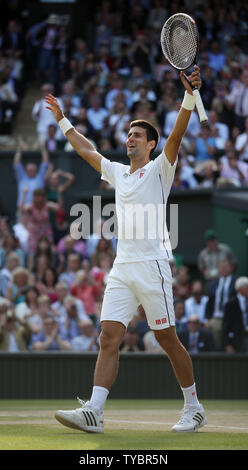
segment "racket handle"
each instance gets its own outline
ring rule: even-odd
[[[194,89],[193,92],[194,96],[195,94],[196,101],[196,105],[200,120],[200,121],[202,125],[206,125],[208,121],[208,118],[202,101],[201,96],[198,89]]]

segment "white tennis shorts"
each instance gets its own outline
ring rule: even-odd
[[[167,328],[175,325],[175,319],[173,303],[171,269],[168,260],[153,260],[152,261],[121,263],[114,264],[112,269],[109,274],[104,296],[101,315],[101,321],[109,320],[121,322],[126,327],[136,313],[140,303],[144,308],[149,326],[153,330],[157,330]]]

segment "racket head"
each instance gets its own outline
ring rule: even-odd
[[[164,56],[173,67],[178,70],[188,70],[192,65],[196,64],[199,50],[199,38],[198,29],[196,23],[192,17],[184,13],[177,13],[168,18],[161,31],[161,45]]]

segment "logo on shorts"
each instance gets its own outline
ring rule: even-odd
[[[156,321],[156,325],[163,324],[167,322],[167,320],[165,317],[161,319],[157,319]]]

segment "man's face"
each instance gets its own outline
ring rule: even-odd
[[[37,166],[34,164],[28,164],[26,167],[26,172],[29,178],[34,178],[36,176],[37,172]]]
[[[126,143],[127,149],[127,154],[130,159],[133,158],[141,156],[145,157],[147,153],[149,154],[151,150],[152,146],[151,143],[155,141],[152,141],[148,142],[147,140],[147,136],[146,129],[136,126],[135,126],[129,129]]]

